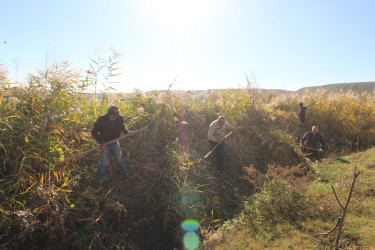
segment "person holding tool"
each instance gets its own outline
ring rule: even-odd
[[[307,132],[302,138],[300,141],[300,145],[303,149],[304,153],[312,160],[316,159],[317,161],[319,158],[319,152],[323,152],[324,148],[324,142],[322,136],[318,133],[318,129],[319,130],[317,126],[313,126],[311,132]],[[322,148],[318,148],[318,143],[320,143]]]
[[[216,155],[217,160],[217,164],[218,170],[223,171],[224,158],[225,154],[224,142],[225,138],[229,135],[225,136],[226,130],[228,128],[232,130],[237,131],[237,129],[233,127],[230,123],[227,122],[225,117],[223,116],[219,116],[218,119],[212,122],[209,127],[208,134],[209,145],[210,151],[205,157],[206,159],[210,154],[214,154],[215,157]],[[214,157],[211,157],[212,162],[213,164]]]
[[[119,114],[119,110],[117,106],[112,106],[108,109],[108,113],[98,118],[91,133],[93,137],[100,145],[100,160],[97,172],[97,183],[101,185],[106,174],[106,171],[109,158],[109,152],[112,152],[114,155],[119,168],[120,173],[123,178],[126,178],[128,174],[123,157],[122,159],[121,149],[118,141],[110,142],[117,139],[120,137],[121,132],[130,136],[135,132],[129,131],[125,128],[124,123],[124,118]]]

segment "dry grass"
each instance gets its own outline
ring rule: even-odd
[[[1,230],[8,232],[0,240],[2,248],[20,248],[28,242],[33,246],[41,248],[53,248],[60,245],[69,248],[110,248],[116,246],[127,248],[143,247],[166,248],[181,245],[180,222],[187,218],[193,218],[200,222],[200,235],[205,236],[221,226],[223,222],[241,212],[242,205],[256,190],[261,191],[265,181],[286,181],[289,185],[304,190],[311,171],[302,153],[295,144],[295,140],[305,132],[299,129],[296,114],[300,96],[265,97],[250,91],[227,90],[217,93],[198,95],[182,92],[152,93],[148,95],[137,91],[126,97],[114,95],[105,95],[99,100],[84,94],[92,86],[98,83],[91,75],[83,83],[76,72],[69,70],[67,64],[49,70],[31,78],[28,87],[15,89],[2,85],[0,104],[0,169]],[[374,145],[374,127],[373,100],[371,95],[356,96],[352,93],[347,97],[341,94],[327,95],[306,95],[301,97],[306,105],[310,107],[307,114],[309,124],[318,121],[328,145],[328,154],[344,149],[360,149]],[[54,164],[97,145],[89,133],[96,118],[106,112],[106,108],[112,104],[118,105],[128,128],[133,130],[148,127],[145,131],[123,141],[121,145],[130,176],[126,183],[118,178],[116,166],[112,159],[104,186],[99,189],[93,187],[98,157],[98,152],[70,161],[58,168]],[[227,153],[225,171],[221,174],[210,167],[210,162],[202,159],[209,149],[206,139],[208,126],[219,115],[225,115],[228,121],[241,127],[240,131],[229,138],[226,144]],[[327,204],[321,203],[322,210],[335,212]],[[371,195],[372,190],[363,190],[363,196]],[[212,238],[219,242],[221,238],[213,233]],[[256,246],[260,242],[256,241],[248,246]],[[139,241],[139,235],[143,235],[143,240]]]
[[[339,159],[335,158],[319,164],[313,164],[312,171],[306,180],[307,188],[299,190],[306,196],[308,202],[298,210],[302,217],[297,220],[279,220],[277,224],[271,224],[278,215],[264,216],[258,211],[277,211],[280,203],[285,200],[285,195],[291,191],[283,187],[284,194],[272,191],[268,185],[260,189],[259,194],[254,196],[253,203],[249,203],[239,215],[230,221],[226,222],[220,230],[211,233],[210,237],[206,238],[205,245],[206,249],[235,249],[239,248],[264,249],[305,249],[332,248],[337,234],[333,233],[325,237],[315,235],[319,233],[327,232],[333,228],[339,215],[341,214],[341,210],[332,192],[330,185],[334,185],[340,201],[345,202],[353,175],[354,166],[357,166],[361,173],[356,184],[344,225],[343,235],[341,237],[341,246],[346,249],[373,249],[375,245],[374,238],[375,217],[374,202],[374,185],[370,180],[374,178],[375,171],[372,167],[375,161],[373,149],[367,151],[347,156]],[[284,175],[283,171],[279,179],[291,179]],[[287,212],[280,210],[279,215],[285,216]],[[255,210],[256,206],[260,209]],[[272,202],[268,203],[270,198]]]

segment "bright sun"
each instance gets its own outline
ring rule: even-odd
[[[179,28],[182,26],[190,26],[202,22],[210,13],[212,9],[214,9],[218,1],[219,0],[148,0],[150,1],[145,1],[145,5],[151,14],[157,17],[158,20],[164,25],[169,26],[173,26]]]
[[[173,56],[173,66],[168,68],[170,72],[170,79],[173,79],[175,87],[182,89],[182,86],[188,86],[188,82],[196,76],[192,76],[188,60],[185,53],[185,45],[189,43],[190,32],[198,26],[201,27],[208,25],[210,20],[214,20],[215,12],[222,8],[222,0],[140,0],[148,15],[154,19],[157,28],[170,30],[168,31],[175,35],[175,44],[169,48],[171,49]]]

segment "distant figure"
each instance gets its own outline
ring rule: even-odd
[[[125,128],[124,123],[124,119],[119,113],[119,109],[115,106],[111,106],[108,110],[107,114],[99,117],[95,123],[92,131],[92,135],[96,141],[100,144],[100,160],[97,172],[97,184],[101,185],[106,174],[106,170],[109,158],[109,152],[112,152],[114,155],[119,168],[120,173],[122,177],[126,178],[128,174],[123,157],[122,159],[121,149],[118,141],[113,142],[109,144],[107,143],[109,142],[118,138],[119,138],[121,133],[132,135],[134,131],[129,131]]]
[[[212,122],[209,127],[208,133],[208,137],[210,150],[212,150],[216,145],[220,143],[220,145],[214,150],[213,154],[217,159],[218,170],[223,171],[223,168],[225,152],[224,144],[226,129],[229,128],[233,131],[234,128],[230,123],[226,122],[226,118],[223,116],[219,116],[218,119]],[[212,161],[214,160],[214,157],[211,157]]]
[[[299,127],[300,125],[300,127],[305,126],[305,116],[307,107],[303,106],[303,105],[302,101],[300,104],[299,102],[299,109],[298,114],[300,123]]]
[[[318,128],[317,126],[313,126],[311,132],[307,132],[300,141],[300,145],[303,149],[304,153],[312,160],[319,160],[319,152],[323,152],[324,148],[324,142],[322,137],[318,132]],[[319,142],[321,145],[321,147],[318,146]]]

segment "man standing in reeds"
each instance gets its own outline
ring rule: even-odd
[[[217,147],[212,153],[214,157],[210,156],[213,162],[215,156],[217,159],[217,164],[218,170],[223,171],[224,158],[225,154],[225,149],[224,144],[226,129],[228,128],[232,130],[235,128],[231,125],[231,124],[227,122],[225,117],[223,116],[219,116],[218,119],[212,122],[209,127],[208,133],[208,137],[210,150],[213,150],[217,145]]]
[[[303,105],[302,101],[300,104],[299,102],[299,109],[298,113],[300,125],[298,126],[302,127],[305,126],[305,116],[307,107],[303,106]]]
[[[303,149],[304,153],[312,160],[319,160],[319,153],[324,151],[324,142],[322,136],[318,133],[318,129],[319,130],[317,126],[313,126],[311,132],[308,132],[304,135],[300,141],[300,145]],[[321,145],[321,147],[318,146],[319,142]]]
[[[115,106],[111,106],[108,110],[107,114],[99,117],[95,123],[92,131],[92,135],[96,141],[100,144],[100,160],[97,172],[97,183],[101,185],[105,176],[109,158],[109,154],[111,151],[114,155],[119,168],[120,173],[123,178],[126,178],[128,174],[123,157],[122,159],[121,149],[118,141],[113,142],[109,144],[107,143],[114,140],[120,137],[121,132],[131,135],[134,131],[128,131],[125,127],[124,123],[124,119],[119,113],[119,109]]]

